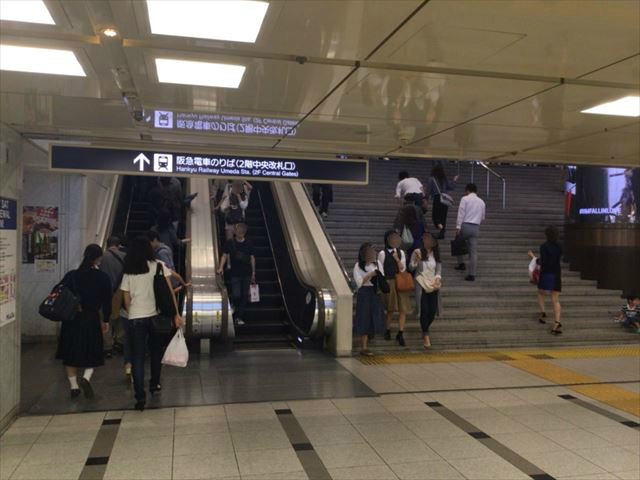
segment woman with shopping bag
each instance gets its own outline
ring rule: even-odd
[[[416,272],[415,280],[420,286],[422,290],[420,298],[420,321],[423,339],[423,345],[425,349],[429,349],[431,345],[429,329],[438,311],[438,296],[441,285],[441,273],[442,267],[438,242],[431,233],[427,232],[422,236],[422,246],[414,251],[409,262],[409,268]]]
[[[174,326],[179,329],[183,323],[178,311],[177,304],[170,280],[172,273],[163,262],[155,260],[152,247],[147,236],[139,236],[129,246],[129,250],[125,258],[124,274],[120,288],[123,292],[124,302],[129,317],[127,337],[130,344],[132,363],[132,372],[136,401],[135,408],[140,411],[144,410],[146,399],[144,384],[144,364],[147,345],[150,353],[151,371],[149,390],[152,395],[161,390],[160,376],[161,372],[161,361],[165,350],[167,332]],[[169,307],[172,313],[170,318],[166,313]]]

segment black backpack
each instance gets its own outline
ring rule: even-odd
[[[49,294],[39,306],[39,314],[45,318],[55,322],[70,321],[74,319],[76,314],[81,308],[81,301],[79,296],[73,292],[77,291],[75,283],[75,272],[71,274],[72,289],[61,282],[56,285]]]

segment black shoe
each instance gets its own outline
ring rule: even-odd
[[[460,271],[465,271],[466,269],[466,265],[463,263],[462,263],[455,266],[454,269]]]
[[[401,331],[399,331],[396,336],[396,340],[399,344],[400,346],[404,347],[406,344],[403,336],[403,332]]]
[[[136,401],[134,408],[139,411],[144,411],[145,405],[145,401],[138,401],[137,403]]]
[[[546,324],[546,317],[547,317],[546,313],[543,312],[538,319],[538,322],[541,324]]]
[[[464,279],[466,281],[475,281],[475,276],[471,275],[467,275]]]
[[[90,399],[94,398],[94,392],[91,384],[88,380],[81,376],[78,380],[79,387],[81,388],[86,398]]]
[[[111,359],[113,356],[113,351],[111,350],[106,350],[108,351],[104,351],[104,358],[107,359]]]
[[[386,340],[391,340],[391,331],[392,330],[388,329],[385,331],[384,338]]]
[[[149,390],[152,395],[153,395],[156,393],[160,393],[162,389],[162,385],[158,383],[154,386],[150,386]]]
[[[77,389],[71,389],[70,391],[70,395],[72,399],[74,399],[78,397],[80,395],[81,391],[78,387]]]

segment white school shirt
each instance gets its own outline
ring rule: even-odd
[[[456,228],[460,229],[463,223],[470,223],[480,225],[485,219],[485,213],[486,209],[485,202],[474,193],[469,193],[462,198],[459,206],[456,224]]]
[[[404,198],[405,195],[410,194],[423,194],[423,185],[418,179],[413,177],[409,177],[402,180],[397,183],[395,198]]]
[[[384,273],[384,264],[386,257],[387,249],[384,249],[379,252],[378,257],[378,262],[380,266],[380,270],[383,275]],[[400,259],[399,272],[405,272],[407,268],[406,267],[406,256],[403,250],[399,249],[400,255]],[[389,254],[392,255],[393,253],[393,249],[389,249]]]
[[[131,301],[128,313],[128,317],[130,320],[155,316],[159,313],[157,311],[153,284],[158,262],[162,265],[162,270],[165,277],[171,276],[171,272],[162,261],[148,261],[149,272],[142,274],[135,275],[131,274],[124,274],[120,288],[122,291],[130,293]]]
[[[365,270],[363,271],[360,267],[358,263],[355,264],[353,271],[353,278],[355,282],[358,289],[364,286],[364,287],[369,286],[369,287],[373,286],[371,279],[363,283],[364,276],[368,273],[374,271],[378,268],[380,270],[379,266],[376,261],[365,265]]]

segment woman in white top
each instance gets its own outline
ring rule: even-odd
[[[153,326],[154,319],[159,314],[156,304],[154,289],[154,277],[156,273],[158,262],[162,267],[162,271],[168,286],[168,291],[172,298],[177,313],[177,304],[170,281],[171,271],[163,262],[155,260],[151,245],[147,237],[142,236],[136,238],[129,246],[128,252],[125,258],[124,273],[120,288],[123,292],[124,304],[128,314],[128,326],[127,339],[130,348],[132,365],[132,372],[136,400],[135,409],[144,410],[146,397],[144,386],[144,363],[147,345],[150,353],[151,375],[149,390],[151,394],[161,390],[160,378],[162,357],[166,346],[166,335],[155,333]],[[183,324],[180,315],[176,313],[174,319],[174,324],[177,329]]]
[[[422,235],[421,247],[415,250],[411,256],[409,267],[416,272],[415,279],[422,289],[420,300],[420,321],[423,338],[424,349],[428,349],[431,345],[429,334],[429,329],[438,311],[438,293],[441,287],[441,262],[438,242],[431,233],[427,232]]]
[[[383,312],[380,298],[376,291],[377,277],[380,267],[376,259],[376,251],[370,243],[363,243],[359,250],[358,261],[355,265],[353,271],[353,278],[357,285],[355,329],[356,333],[361,339],[361,355],[370,356],[373,354],[368,350],[368,335],[382,332],[383,326]]]
[[[224,213],[225,223],[225,238],[228,240],[233,238],[233,229],[235,224],[242,222],[245,218],[245,211],[248,207],[250,194],[252,187],[249,182],[237,180],[232,182],[231,186],[226,190],[220,205],[220,209]]]

